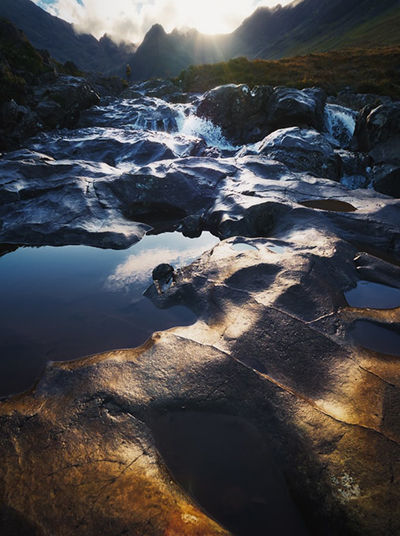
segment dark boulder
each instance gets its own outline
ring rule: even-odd
[[[355,93],[352,88],[346,88],[338,93],[336,96],[329,96],[327,100],[329,103],[347,107],[357,111],[361,111],[365,106],[369,106],[374,108],[382,104],[389,104],[393,101],[390,97],[386,96],[364,93],[366,94]]]
[[[375,108],[365,107],[359,115],[353,140],[353,147],[361,151],[369,153],[375,163],[395,163],[400,164],[400,102],[388,104],[382,104]]]
[[[301,90],[291,88],[263,86],[256,87],[251,92],[248,86],[232,84],[218,87],[207,92],[200,101],[197,110],[198,115],[210,120],[216,125],[220,127],[225,137],[237,144],[256,142],[275,130],[292,126],[311,127],[322,130],[324,126],[324,110],[326,95],[322,90],[316,88]]]
[[[164,283],[168,283],[173,277],[174,271],[175,271],[173,267],[169,264],[164,263],[159,265],[155,268],[154,269],[152,273],[152,277],[154,281],[158,281]]]
[[[230,140],[235,143],[242,143],[253,142],[258,140],[265,136],[268,131],[267,114],[267,105],[269,98],[273,91],[271,87],[267,86],[256,88],[251,92],[248,86],[244,85],[235,85],[231,84],[215,88],[205,93],[198,106],[197,110],[197,114],[201,117],[208,119],[221,128],[223,134]]]
[[[12,100],[0,106],[0,150],[7,150],[20,144],[22,140],[37,133],[40,129],[41,125],[37,114],[33,112],[29,106],[19,105],[13,100]]]
[[[388,165],[375,166],[372,170],[372,183],[375,190],[379,192],[396,198],[400,198],[400,166],[391,165],[387,164]]]
[[[324,108],[326,100],[326,95],[322,89],[314,88],[301,90],[283,87],[277,87],[274,90],[268,103],[268,123],[270,132],[278,129],[296,126],[303,127],[312,127],[321,131],[324,126]]]
[[[65,127],[71,128],[77,124],[81,112],[99,103],[100,99],[99,95],[95,92],[85,79],[71,76],[59,76],[55,83],[38,86],[34,91],[35,99],[38,103],[36,109],[39,116],[43,122],[46,128]]]

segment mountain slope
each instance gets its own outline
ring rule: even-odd
[[[314,52],[322,52],[346,47],[371,48],[400,45],[400,0],[309,0],[296,0],[285,7],[259,8],[231,34],[216,36],[203,35],[194,30],[166,32],[158,23],[151,28],[138,48],[116,45],[106,35],[98,41],[92,35],[76,34],[71,24],[49,14],[29,0],[0,0],[0,15],[9,19],[22,29],[35,47],[39,49],[47,49],[53,57],[62,62],[71,60],[84,70],[124,75],[127,62],[132,67],[132,80],[140,80],[155,77],[175,76],[190,65],[219,62],[243,55],[250,59],[276,59]]]
[[[0,16],[5,17],[22,30],[35,48],[48,50],[55,59],[61,62],[72,61],[80,68],[87,71],[101,71],[105,73],[113,72],[123,69],[128,56],[134,51],[133,46],[117,46],[106,36],[99,41],[91,35],[85,34],[77,34],[74,30],[72,25],[59,18],[48,13],[29,0],[0,0]]]
[[[220,37],[205,36],[194,30],[183,32],[175,30],[168,34],[160,24],[152,27],[146,35],[142,43],[128,61],[132,68],[132,79],[146,79],[158,76],[174,76],[189,65],[194,64],[222,61],[225,57],[219,44]]]
[[[273,59],[313,52],[321,52],[353,45],[369,48],[373,40],[375,46],[400,44],[400,32],[395,36],[393,31],[386,33],[386,26],[393,26],[392,17],[398,16],[400,0],[354,0],[303,0],[284,7],[279,6],[273,9],[260,8],[239,27],[231,36],[227,56],[232,57],[244,55],[250,58]],[[379,36],[374,36],[377,26],[380,26]],[[358,39],[354,43],[354,35],[358,35]]]

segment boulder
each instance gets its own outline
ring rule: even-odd
[[[277,87],[274,90],[268,102],[268,124],[270,132],[284,128],[297,126],[302,127],[311,127],[317,130],[322,130],[324,125],[324,108],[326,100],[326,95],[322,89],[314,88],[301,90],[283,87]]]
[[[86,80],[82,78],[63,75],[58,77],[54,83],[47,85],[42,85],[37,87],[34,92],[37,103],[36,110],[43,123],[46,128],[65,127],[71,128],[77,124],[81,112],[100,102],[100,98],[91,87]]]
[[[372,183],[375,190],[382,193],[396,198],[400,198],[400,167],[397,165],[383,164],[385,165],[373,166],[371,175],[372,179]]]
[[[330,96],[327,98],[327,102],[333,104],[351,108],[356,111],[360,111],[367,106],[374,108],[382,104],[392,104],[392,97],[373,94],[365,94],[355,93],[352,88],[346,88],[341,91],[335,96]]]
[[[25,139],[39,132],[41,128],[40,120],[38,116],[29,106],[19,105],[13,99],[0,106],[0,150],[8,150],[20,144]]]
[[[258,153],[264,155],[273,160],[277,160],[287,165],[291,170],[307,172],[316,176],[328,178],[334,180],[339,180],[341,173],[341,164],[340,159],[327,139],[315,130],[302,129],[298,127],[280,129],[265,137],[257,146]]]
[[[235,144],[253,142],[262,138],[268,132],[267,113],[267,105],[269,98],[272,93],[272,88],[267,86],[256,88],[252,92],[247,85],[236,85],[230,84],[215,88],[207,92],[202,98],[197,108],[197,114],[200,116],[210,120],[221,128],[223,135]]]
[[[324,125],[324,108],[326,96],[322,90],[314,88],[300,91],[296,89],[280,87],[258,86],[251,91],[247,85],[229,85],[221,86],[207,92],[202,98],[197,108],[197,114],[210,120],[220,127],[224,136],[236,144],[251,143],[259,140],[275,130],[293,126],[312,127],[318,129],[322,129]]]
[[[357,121],[353,144],[359,151],[368,152],[376,164],[383,163],[389,163],[400,164],[400,102],[396,102],[389,104],[382,104],[375,108],[365,107],[360,113]]]

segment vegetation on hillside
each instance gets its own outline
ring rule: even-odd
[[[77,76],[83,75],[72,62],[68,61],[63,65],[52,59],[47,51],[39,51],[34,48],[24,34],[11,23],[5,19],[0,18],[0,104],[11,99],[19,103],[23,103],[29,93],[29,87],[37,82],[40,77],[47,73],[55,72]]]
[[[350,87],[359,93],[373,93],[400,98],[400,46],[366,50],[362,49],[347,49],[322,53],[316,53],[277,60],[256,60],[250,61],[243,57],[233,59],[227,62],[189,67],[180,74],[176,81],[180,83],[185,91],[202,92],[217,86],[230,83],[243,83],[253,87],[257,85],[287,86],[300,88],[316,86],[322,87],[330,94],[335,94],[346,87]]]

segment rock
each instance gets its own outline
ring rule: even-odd
[[[35,110],[42,124],[44,124],[47,128],[52,129],[59,128],[64,125],[65,121],[65,111],[61,105],[57,102],[53,100],[44,100],[39,103]]]
[[[164,282],[168,283],[171,279],[173,276],[175,270],[174,269],[171,265],[167,264],[161,264],[154,268],[154,269],[152,273],[152,277],[154,281]]]
[[[374,166],[371,173],[372,179],[372,183],[375,190],[382,193],[396,198],[400,198],[400,167],[395,165],[385,164],[387,165]]]
[[[345,309],[342,292],[359,281],[355,263],[357,249],[326,230],[311,226],[279,233],[280,253],[273,252],[275,239],[240,239],[250,251],[234,251],[235,239],[225,241],[181,271],[173,287],[152,299],[160,308],[183,303],[195,310],[199,318],[195,325],[156,334],[138,349],[109,352],[79,361],[49,364],[33,390],[1,403],[0,471],[3,509],[9,513],[0,529],[7,536],[15,526],[34,527],[38,534],[61,532],[66,535],[117,534],[125,530],[147,536],[166,534],[194,535],[257,534],[267,529],[282,534],[315,534],[383,536],[400,528],[399,512],[392,507],[400,498],[397,466],[391,462],[400,456],[398,411],[396,405],[399,376],[396,362],[351,344],[352,323],[366,314],[382,321],[381,312]],[[49,488],[56,502],[49,507]]]
[[[77,124],[81,112],[99,103],[101,99],[90,86],[85,79],[71,76],[59,76],[54,84],[37,87],[35,91],[35,97],[38,102],[36,110],[41,119],[45,124],[45,128],[66,127],[71,128]]]
[[[6,161],[0,161],[2,177],[0,184],[0,197],[3,201],[0,211],[0,239],[2,243],[29,245],[50,245],[83,244],[106,248],[124,249],[140,240],[149,227],[145,225],[127,221],[116,208],[116,200],[103,198],[96,190],[96,180],[104,176],[105,164],[99,165],[83,163],[72,163],[68,161],[60,163],[45,155],[26,150],[9,153]]]
[[[121,96],[122,92],[127,89],[127,82],[121,78],[115,76],[111,76],[111,77],[93,73],[88,73],[86,77],[90,85],[99,96],[103,98],[109,96],[113,97],[117,97]]]
[[[313,130],[300,129],[299,127],[295,127],[278,130],[264,138],[257,146],[258,153],[267,156],[271,159],[280,161],[294,171],[304,171],[320,177],[325,177],[334,180],[339,180],[341,173],[341,165],[339,157],[335,154],[334,149],[324,136]]]
[[[179,223],[187,216],[195,214],[199,211],[203,211],[213,203],[217,194],[216,186],[229,174],[237,171],[233,164],[211,158],[189,157],[163,163],[156,163],[139,169],[132,173],[127,173],[112,181],[105,181],[97,186],[97,191],[106,193],[111,192],[119,201],[121,210],[128,219],[135,221],[151,222],[156,225],[161,222]]]
[[[387,163],[400,164],[399,150],[400,142],[400,102],[396,103],[381,105],[375,108],[367,107],[363,109],[358,118],[353,143],[359,151],[368,152],[376,164],[383,163]]]
[[[325,93],[320,89],[316,88],[300,90],[291,88],[281,87],[276,87],[268,101],[268,124],[270,132],[280,129],[297,126],[302,127],[311,127],[317,130],[322,130],[324,125],[324,109],[326,98]]]
[[[5,103],[0,107],[0,150],[8,150],[20,144],[25,139],[39,132],[41,127],[38,115],[28,106],[19,105],[13,100]]]
[[[333,104],[348,107],[356,111],[361,111],[364,107],[368,106],[374,108],[382,104],[386,105],[392,103],[392,99],[390,97],[386,96],[371,94],[363,94],[355,93],[353,89],[347,88],[338,93],[336,96],[328,96],[327,102]]]
[[[235,85],[231,84],[218,87],[205,93],[200,102],[197,108],[197,114],[201,117],[211,120],[214,124],[220,126],[222,131],[223,135],[234,143],[245,143],[257,141],[266,135],[268,130],[267,121],[267,104],[270,96],[273,90],[269,87],[261,87],[251,93],[247,85]]]
[[[249,143],[258,141],[277,129],[296,126],[308,126],[322,130],[324,123],[324,106],[326,97],[323,91],[318,89],[311,89],[301,90],[280,87],[274,88],[267,86],[256,87],[251,92],[248,86],[231,84],[219,87],[209,91],[202,98],[197,109],[197,114],[210,120],[215,124],[221,127],[223,135],[236,144]]]

